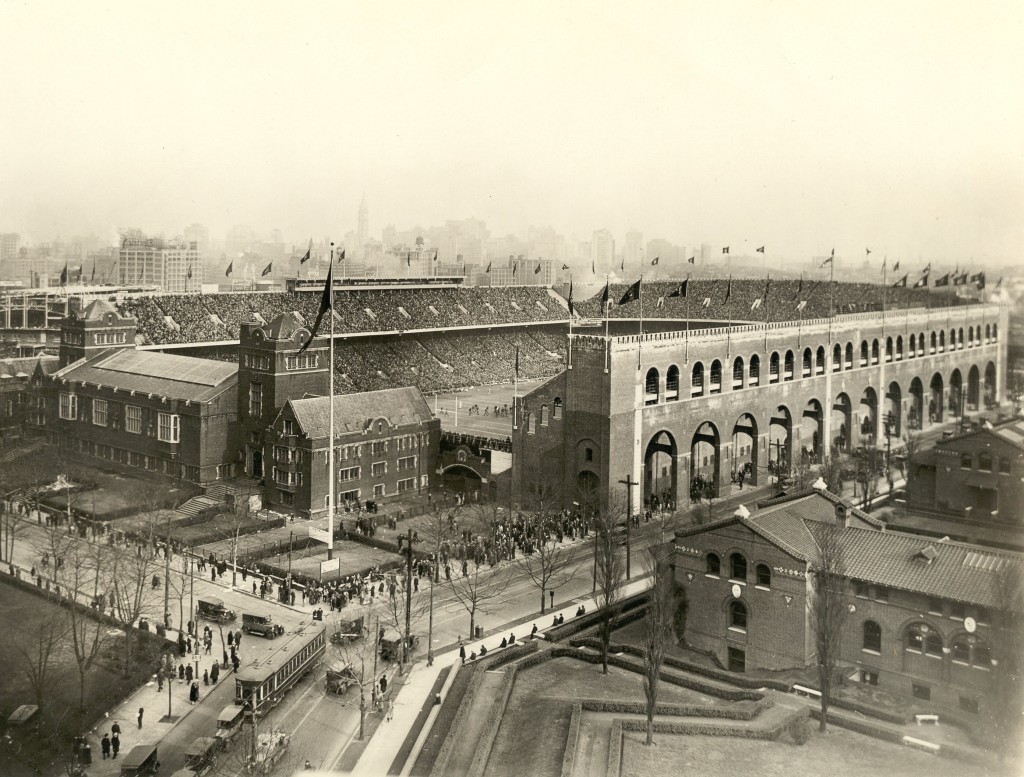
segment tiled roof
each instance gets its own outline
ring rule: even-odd
[[[280,314],[272,320],[264,330],[268,339],[275,340],[280,340],[291,339],[295,332],[300,329],[308,331],[307,327],[303,324],[296,312],[291,311]]]
[[[40,356],[10,358],[0,360],[0,378],[30,378],[38,363],[45,370],[50,367],[54,367],[60,362],[56,356],[44,355]]]
[[[417,387],[402,387],[354,394],[338,395],[334,396],[335,434],[362,431],[371,421],[383,417],[392,425],[402,425],[428,421],[433,417],[428,405]],[[329,435],[330,413],[330,401],[327,396],[288,400],[297,421],[304,434],[313,439],[325,438]]]
[[[70,365],[56,373],[56,377],[70,381],[113,387],[122,390],[196,402],[208,401],[236,383],[238,365],[226,362],[151,351],[136,351],[132,349],[105,351],[90,359]]]

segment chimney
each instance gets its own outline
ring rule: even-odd
[[[840,500],[835,503],[835,508],[836,524],[846,528],[850,528],[850,507],[844,500]]]

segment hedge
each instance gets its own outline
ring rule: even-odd
[[[671,722],[655,721],[652,729],[658,733],[685,735],[719,736],[774,741],[796,720],[805,716],[805,710],[794,710],[785,716],[774,726],[767,728],[758,728],[742,726],[727,726],[710,723]],[[621,721],[621,731],[647,732],[647,720],[625,719]]]
[[[472,683],[476,673],[473,668],[467,671],[458,671],[455,664],[450,671],[457,672],[442,702],[441,708],[432,725],[424,745],[412,766],[410,774],[416,777],[426,777],[431,774],[435,764],[439,759],[445,744],[448,740],[452,724]],[[444,734],[432,735],[435,730]]]
[[[766,697],[751,704],[741,702],[731,707],[718,707],[702,705],[670,704],[656,704],[655,713],[659,715],[679,717],[703,717],[747,721],[753,720],[775,703],[770,698]],[[645,703],[588,699],[582,699],[580,703],[581,708],[588,711],[636,714],[645,715],[647,711]]]
[[[588,629],[599,626],[603,618],[603,612],[599,609],[588,613],[581,617],[572,619],[559,626],[546,628],[546,635],[550,641],[561,641]],[[630,623],[642,616],[643,610],[636,610],[646,605],[648,598],[648,592],[642,592],[614,604],[612,608],[615,613],[613,620],[617,627]]]
[[[477,659],[477,663],[485,663],[488,670],[496,669],[538,651],[540,645],[536,639],[530,639],[502,649],[500,648],[484,657]]]
[[[562,767],[560,777],[572,777],[572,773],[575,765],[575,758],[578,745],[580,722],[582,715],[582,710],[580,702],[573,704],[570,717],[567,741],[563,756]]]
[[[469,668],[473,675],[465,692],[457,702],[458,706],[456,713],[449,726],[448,731],[434,761],[433,767],[430,772],[431,775],[442,775],[446,773],[447,767],[458,738],[458,732],[468,714],[477,691],[482,681],[483,673],[478,671],[479,667],[474,666]],[[460,670],[456,664],[457,672],[467,671],[464,667]],[[459,680],[458,674],[455,682]]]
[[[897,725],[904,725],[912,719],[909,714],[901,714],[877,708],[869,704],[855,700],[833,696],[830,701],[830,706],[854,712]]]
[[[507,669],[497,692],[497,698],[490,708],[482,730],[476,746],[476,752],[470,764],[468,777],[482,777],[485,770],[514,686],[518,666],[514,665]]]
[[[875,724],[868,721],[837,714],[830,710],[827,715],[828,723],[863,734],[897,744],[902,744],[903,735],[900,731]],[[821,708],[812,708],[810,712],[811,717],[819,721],[821,720]]]
[[[608,756],[606,763],[606,777],[619,777],[621,769],[621,755],[623,732],[623,721],[619,720],[615,720],[612,724],[609,740]]]

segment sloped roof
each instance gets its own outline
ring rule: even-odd
[[[81,314],[81,318],[87,320],[101,320],[107,313],[112,313],[120,319],[122,316],[113,305],[104,300],[98,299],[90,303]]]
[[[957,452],[961,449],[956,443],[966,440],[973,440],[983,437],[995,437],[1000,442],[1007,443],[1024,452],[1024,420],[1016,419],[991,427],[985,427],[936,442],[935,449]]]
[[[50,355],[42,355],[38,356],[10,358],[0,360],[0,378],[29,378],[39,364],[45,372],[48,368],[52,372],[59,363],[58,357]]]
[[[237,377],[237,365],[233,363],[158,352],[121,349],[107,350],[88,360],[70,365],[57,372],[55,376],[72,381],[115,387],[119,390],[130,391],[198,402],[208,401],[234,384]]]
[[[429,407],[417,387],[402,387],[375,391],[334,396],[335,434],[364,430],[367,424],[378,418],[384,418],[392,425],[402,425],[428,421],[433,417]],[[313,439],[324,438],[329,435],[330,415],[330,397],[312,397],[288,400],[303,433]]]
[[[308,331],[308,328],[304,325],[295,312],[290,311],[282,313],[277,316],[263,329],[268,339],[278,340],[291,339],[295,332],[300,329]]]

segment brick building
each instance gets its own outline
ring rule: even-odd
[[[789,470],[796,460],[815,461],[833,445],[847,452],[859,446],[885,446],[886,418],[892,414],[892,443],[898,448],[902,435],[999,402],[1005,398],[1007,309],[981,304],[937,311],[910,308],[886,319],[875,313],[838,315],[832,318],[610,337],[575,334],[571,339],[571,367],[517,400],[513,486],[515,500],[523,502],[542,480],[553,477],[572,486],[562,491],[565,505],[592,491],[600,504],[627,497],[621,481],[632,481],[632,508],[637,511],[653,494],[681,505],[695,477],[707,480],[718,498],[737,488],[731,474],[749,469],[748,483],[764,483],[771,466]]]
[[[781,670],[814,667],[817,659],[810,609],[813,596],[812,574],[819,557],[816,532],[829,523],[837,530],[845,564],[844,596],[848,610],[843,633],[840,663],[847,680],[877,686],[891,693],[929,701],[938,707],[975,713],[984,707],[989,689],[999,680],[999,656],[1005,645],[1001,629],[1003,575],[1021,568],[1024,556],[953,542],[944,542],[885,530],[877,521],[827,492],[804,492],[746,517],[734,516],[675,533],[675,573],[688,592],[686,639],[691,646],[711,652],[725,667],[740,672],[755,669]]]
[[[38,369],[47,374],[57,368],[58,358],[50,355],[12,358],[0,360],[0,447],[5,447],[13,444],[22,439],[32,423],[34,401],[33,397],[32,376]]]

